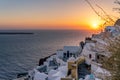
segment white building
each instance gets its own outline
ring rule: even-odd
[[[112,32],[116,30],[117,29],[113,26],[107,26],[105,29],[106,32]]]
[[[80,54],[82,50],[83,49],[79,46],[64,46],[63,51],[62,49],[58,50],[57,51],[57,57],[64,60],[65,59],[67,59],[73,56],[76,57],[78,57]]]
[[[85,57],[86,63],[90,65],[91,63],[91,61],[95,61],[96,59],[96,52],[95,52],[91,50],[95,47],[95,43],[86,43],[81,54],[82,55]]]
[[[56,55],[58,58],[62,59],[63,57],[63,51],[64,50],[61,49],[57,50]]]

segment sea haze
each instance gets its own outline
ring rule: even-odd
[[[22,31],[9,31],[12,32],[31,32],[35,34],[29,35],[20,35],[22,34],[14,35],[7,35],[9,34],[4,35],[0,34],[0,80],[7,80],[15,78],[17,73],[25,72],[32,69],[37,65],[38,65],[39,59],[50,55],[56,52],[57,48],[58,49],[64,48],[62,47],[66,45],[69,46],[78,46],[80,41],[85,40],[83,39],[87,36],[89,36],[94,32],[90,31],[68,30],[32,30],[26,30]],[[2,31],[0,32],[4,32],[6,31]]]

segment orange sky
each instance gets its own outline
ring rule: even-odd
[[[93,29],[94,25],[98,26],[101,22],[101,19],[94,13],[87,3],[83,0],[46,0],[45,1],[43,0],[35,1],[31,0],[27,1],[23,0],[17,1],[19,0],[13,1],[15,0],[6,0],[4,1],[0,1],[0,7],[1,11],[0,20],[0,29]],[[100,6],[104,7],[105,10],[109,13],[115,13],[111,11],[114,6],[114,0],[102,0],[104,1],[98,0],[88,0],[93,4],[98,4],[98,2]],[[92,6],[96,7],[95,5]]]

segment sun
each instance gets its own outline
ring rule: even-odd
[[[94,29],[98,29],[98,27],[99,27],[97,23],[93,23],[92,26]]]
[[[95,30],[98,30],[99,28],[99,24],[100,26],[99,22],[94,22],[92,23],[91,24],[91,28]]]

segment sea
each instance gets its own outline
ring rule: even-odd
[[[4,31],[6,30],[0,30],[0,32],[30,32],[35,34],[0,34],[0,80],[11,80],[15,78],[18,73],[23,73],[28,71],[31,70],[38,65],[40,57],[41,58],[43,58],[51,55],[55,53],[57,49],[63,49],[63,46],[79,46],[79,44],[82,40],[83,42],[86,36],[87,37],[91,36],[92,33],[93,35],[93,31],[79,30],[10,30]]]

